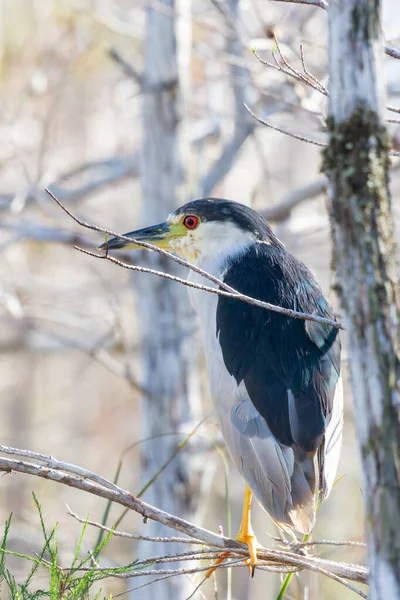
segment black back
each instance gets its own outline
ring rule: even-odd
[[[337,329],[314,322],[297,319],[250,305],[238,300],[220,296],[217,309],[217,331],[225,364],[230,374],[234,376],[238,384],[243,381],[250,398],[256,408],[266,420],[273,435],[283,444],[291,446],[294,442],[306,451],[314,451],[320,444],[331,414],[335,387],[340,374],[340,342]],[[256,242],[244,255],[232,260],[223,281],[237,290],[255,298],[280,306],[333,319],[334,314],[309,270],[280,246]],[[289,412],[289,391],[293,394],[292,407]]]

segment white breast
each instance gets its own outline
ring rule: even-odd
[[[211,394],[218,411],[231,410],[232,406],[238,403],[246,392],[242,383],[238,388],[235,378],[229,374],[224,363],[221,349],[217,335],[216,324],[216,313],[218,301],[218,295],[191,288],[188,288],[192,305],[200,320],[205,352],[207,369],[209,378]],[[222,279],[226,270],[226,261],[212,261],[212,260],[197,262],[197,266],[218,278]],[[217,288],[217,285],[194,272],[190,271],[188,281]]]

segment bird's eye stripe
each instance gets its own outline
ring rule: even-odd
[[[195,229],[197,226],[199,222],[199,220],[197,216],[191,215],[187,215],[189,216],[186,216],[183,222],[184,226],[189,229]]]

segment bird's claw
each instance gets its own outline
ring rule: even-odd
[[[254,534],[250,533],[251,534],[242,534],[240,531],[236,540],[243,543],[247,545],[249,553],[249,558],[245,561],[249,569],[249,573],[251,577],[254,577],[254,574],[257,563],[257,548],[260,547]]]

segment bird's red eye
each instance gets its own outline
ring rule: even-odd
[[[198,226],[199,220],[197,216],[191,215],[187,215],[189,216],[186,216],[183,222],[184,226],[188,229],[194,229]]]

